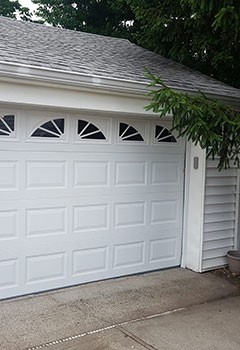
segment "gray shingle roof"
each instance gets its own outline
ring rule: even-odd
[[[148,67],[155,75],[160,75],[169,86],[186,90],[201,90],[206,93],[210,93],[221,96],[227,96],[236,98],[240,98],[240,90],[231,87],[208,77],[202,74],[140,47],[124,39],[114,38],[81,32],[79,32],[32,23],[13,20],[8,18],[0,17],[0,61],[25,64],[35,66],[56,69],[70,72],[83,73],[89,75],[94,75],[138,82],[146,82],[144,67]]]

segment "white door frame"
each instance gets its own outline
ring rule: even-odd
[[[201,271],[203,236],[204,200],[205,188],[206,155],[206,151],[190,142],[187,142],[186,151],[186,164],[185,185],[184,208],[183,240],[183,250],[181,266],[197,272]]]
[[[236,198],[236,213],[235,230],[236,234],[235,239],[235,249],[240,249],[240,169],[238,170],[237,181]]]

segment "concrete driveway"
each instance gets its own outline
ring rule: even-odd
[[[94,283],[0,302],[0,350],[46,349],[55,350],[122,350],[129,349],[142,350],[146,349],[159,350],[192,350],[197,349],[240,350],[240,303],[239,288],[231,284],[227,281],[210,273],[198,274],[182,269],[168,270]]]

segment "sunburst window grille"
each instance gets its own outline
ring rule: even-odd
[[[120,137],[122,141],[144,141],[144,140],[140,133],[132,126],[125,123],[120,123],[119,128],[119,137]]]
[[[60,119],[54,119],[47,122],[43,124],[34,131],[31,135],[31,137],[57,138],[61,138],[64,133],[64,128],[65,120],[62,118],[58,118]]]
[[[0,116],[0,135],[3,136],[9,136],[14,132],[15,126],[15,116],[13,115],[3,115],[5,116]]]
[[[159,125],[157,125],[155,129],[155,138],[158,143],[167,142],[172,142],[176,143],[177,142],[175,137],[171,134],[169,130]]]
[[[78,120],[78,137],[79,135],[80,139],[95,140],[106,140],[106,138],[102,131],[96,126],[93,124],[87,121],[83,120]]]

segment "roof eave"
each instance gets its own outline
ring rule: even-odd
[[[143,82],[137,82],[128,80],[106,77],[75,72],[52,69],[44,67],[38,67],[15,63],[1,62],[0,60],[0,78],[5,80],[20,79],[24,81],[58,85],[62,86],[77,87],[85,90],[94,89],[112,92],[141,94],[146,96],[147,90],[147,84]]]
[[[21,82],[48,84],[78,88],[82,90],[96,89],[106,93],[114,93],[132,95],[138,95],[146,96],[149,91],[149,89],[146,82],[142,82],[109,77],[100,76],[68,71],[54,69],[10,62],[0,61],[0,80],[17,80],[21,79]],[[240,102],[238,98],[234,97],[216,94],[212,92],[209,92],[204,94],[209,98],[219,100],[225,103],[236,106],[240,106]],[[197,90],[176,86],[170,86],[175,90],[181,92],[186,92],[192,94],[198,94]]]

